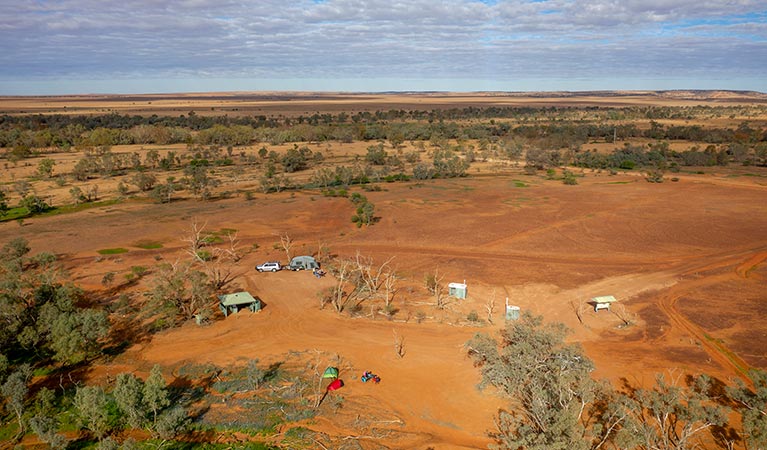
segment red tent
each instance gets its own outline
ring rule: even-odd
[[[336,379],[328,385],[327,390],[331,391],[339,389],[344,386],[343,381],[340,379]]]

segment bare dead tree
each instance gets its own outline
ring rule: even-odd
[[[385,274],[389,271],[389,264],[395,257],[388,258],[385,262],[378,266],[374,265],[372,258],[362,256],[358,250],[354,259],[355,270],[359,272],[362,285],[360,290],[365,293],[363,294],[368,298],[376,297],[380,288],[385,278]]]
[[[584,324],[583,319],[583,302],[575,300],[571,300],[569,303],[573,311],[576,315],[579,321],[582,325]]]
[[[333,271],[337,281],[336,285],[334,287],[334,291],[332,299],[332,304],[336,311],[337,312],[341,313],[350,299],[351,295],[346,293],[346,284],[347,284],[351,274],[351,263],[346,260],[342,260],[337,267]]]
[[[494,289],[493,292],[490,298],[485,305],[485,308],[487,312],[487,319],[488,323],[492,324],[493,322],[493,316],[495,308],[495,299],[496,293]]]
[[[630,325],[635,321],[635,315],[626,309],[623,304],[617,303],[619,304],[613,303],[611,306],[610,311],[614,313],[623,323],[626,327]]]
[[[384,275],[383,284],[385,288],[385,306],[387,309],[390,308],[392,302],[395,294],[397,293],[396,283],[398,279],[394,270],[388,270]]]
[[[286,254],[287,260],[290,263],[292,254],[291,252],[293,244],[293,240],[287,232],[280,235],[280,243],[282,247]]]
[[[348,259],[340,259],[328,269],[331,274],[336,277],[337,282],[333,289],[332,293],[320,293],[320,301],[321,307],[328,303],[332,304],[337,312],[342,312],[347,304],[354,301],[361,303],[367,300],[376,298],[383,297],[386,306],[389,307],[395,291],[396,277],[394,271],[389,267],[392,257],[380,265],[374,265],[372,259],[364,257],[358,252],[355,257]]]
[[[187,231],[181,241],[187,242],[188,246],[185,251],[195,260],[202,261],[200,249],[201,250],[204,245],[205,239],[204,232],[207,222],[201,225],[199,225],[196,218],[192,220],[191,228]]]
[[[405,342],[404,337],[400,336],[394,328],[393,331],[394,346],[395,354],[400,358],[404,358],[405,354]]]
[[[226,248],[221,250],[226,254],[228,258],[235,262],[239,262],[242,258],[241,251],[239,247],[239,243],[238,232],[234,231],[226,234],[228,240],[228,244]]]
[[[237,232],[226,233],[228,241],[224,247],[207,247],[205,228],[207,223],[200,226],[195,218],[190,229],[182,240],[189,244],[185,251],[191,256],[194,263],[198,265],[207,276],[210,283],[214,290],[220,290],[234,280],[238,263],[242,257],[239,250],[239,241]]]
[[[426,284],[427,288],[430,292],[435,298],[435,306],[439,309],[444,309],[447,304],[447,297],[444,292],[444,287],[442,282],[445,276],[440,276],[436,268],[433,275],[428,275],[426,278]]]

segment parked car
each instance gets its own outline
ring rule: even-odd
[[[266,262],[255,267],[258,272],[271,271],[269,272],[274,272],[278,271],[282,269],[282,267],[279,262],[273,261],[269,261],[271,262]]]
[[[311,270],[318,269],[319,265],[316,261],[312,256],[295,256],[291,261],[289,265],[289,269],[294,271],[303,270]]]

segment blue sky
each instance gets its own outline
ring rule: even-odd
[[[488,1],[464,0],[426,1],[312,0],[290,1],[264,0],[55,0],[0,0],[0,95],[37,95],[87,93],[130,93],[259,90],[348,91],[523,91],[643,89],[735,89],[767,92],[767,4],[762,0],[502,0]]]

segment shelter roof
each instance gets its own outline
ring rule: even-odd
[[[610,295],[606,296],[602,296],[594,297],[591,300],[596,303],[609,303],[616,302],[617,300],[614,296]]]
[[[250,293],[242,291],[244,292],[240,292],[229,294],[220,295],[219,298],[221,302],[224,306],[231,306],[247,304],[251,304],[257,301]]]

